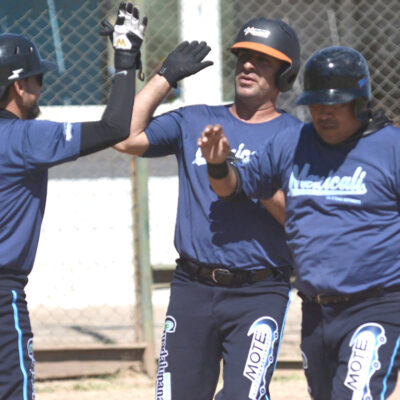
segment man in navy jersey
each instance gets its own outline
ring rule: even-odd
[[[57,66],[53,63],[42,59],[35,44],[23,35],[10,33],[0,34],[0,248],[0,400],[21,400],[34,399],[34,362],[31,327],[24,288],[35,259],[46,200],[48,168],[103,149],[128,138],[135,90],[135,71],[140,62],[140,50],[147,19],[140,24],[138,10],[130,3],[121,3],[115,26],[104,21],[102,33],[110,37],[115,51],[114,62],[116,71],[112,83],[110,98],[101,120],[97,122],[71,123],[59,123],[35,120],[39,113],[38,99],[40,95],[44,74]]]
[[[246,164],[242,163],[231,167],[226,160],[229,153],[229,144],[221,126],[207,126],[198,142],[204,156],[211,165],[209,175],[212,188],[221,197],[244,195],[254,198],[268,199],[277,188],[282,188],[286,197],[286,233],[297,273],[296,286],[303,301],[302,343],[303,361],[311,396],[314,400],[339,399],[386,399],[394,389],[400,362],[400,259],[399,255],[400,231],[399,201],[400,191],[400,131],[382,114],[373,115],[370,109],[370,78],[367,63],[362,55],[354,49],[339,46],[326,48],[315,53],[306,63],[304,75],[304,89],[296,104],[308,104],[313,122],[289,129],[278,134]]]
[[[231,158],[249,162],[257,148],[284,128],[301,125],[297,119],[275,108],[279,92],[290,90],[298,73],[300,50],[296,33],[285,22],[255,17],[241,28],[231,49],[237,57],[235,80],[235,103],[224,106],[199,105],[184,107],[152,119],[153,112],[177,81],[208,66],[212,62],[202,61],[210,49],[203,43],[182,43],[166,58],[161,69],[137,95],[133,114],[130,139],[115,146],[118,150],[134,155],[153,157],[175,154],[179,168],[179,195],[175,237],[175,244],[179,257],[173,281],[163,337],[156,387],[156,399],[209,400],[213,398],[218,379],[221,357],[224,363],[224,387],[218,398],[227,400],[268,399],[268,386],[274,369],[289,299],[291,262],[282,227],[259,202],[244,198],[234,203],[221,202],[209,189],[206,161],[197,147],[197,139],[208,122],[220,122],[229,133],[232,144]],[[274,199],[267,202],[273,215],[284,208],[279,192]]]

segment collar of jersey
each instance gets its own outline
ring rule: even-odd
[[[368,126],[364,127],[362,131],[358,133],[358,136],[366,136],[374,133],[384,128],[384,127],[392,124],[392,122],[383,112],[379,111],[375,114],[374,113],[372,120],[369,121]]]
[[[16,115],[9,111],[5,109],[0,109],[0,118],[7,119],[18,119],[18,117]]]

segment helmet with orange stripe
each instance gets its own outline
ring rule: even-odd
[[[234,53],[239,49],[248,49],[269,55],[283,61],[283,65],[277,76],[277,87],[282,92],[290,90],[293,85],[299,71],[300,65],[300,44],[296,33],[289,25],[282,21],[269,19],[259,17],[250,20],[243,25],[236,37],[235,42],[229,49]]]

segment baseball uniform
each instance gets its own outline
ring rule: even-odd
[[[257,124],[246,123],[234,117],[227,106],[196,105],[179,109],[153,119],[145,132],[151,145],[143,156],[151,158],[175,153],[178,162],[179,194],[175,235],[175,246],[180,257],[171,287],[171,294],[162,341],[157,382],[157,399],[185,399],[208,400],[213,397],[218,378],[221,356],[224,361],[224,380],[223,399],[268,399],[268,385],[275,367],[277,354],[288,305],[290,286],[289,282],[291,258],[285,243],[284,230],[267,211],[256,201],[245,198],[235,202],[222,202],[209,188],[206,162],[197,146],[197,139],[207,124],[220,123],[231,141],[231,151],[236,159],[248,164],[259,145],[269,140],[280,130],[301,124],[297,119],[285,113],[270,121]]]
[[[277,186],[282,188],[286,195],[286,232],[297,275],[295,284],[303,300],[302,346],[305,370],[312,397],[316,399],[384,399],[393,391],[400,362],[399,352],[400,334],[400,264],[399,251],[400,229],[399,207],[400,183],[400,131],[383,118],[374,121],[367,131],[363,131],[340,144],[333,146],[322,141],[311,124],[305,124],[301,128],[289,129],[276,136],[246,164],[236,164],[245,194],[254,198],[269,198]]]

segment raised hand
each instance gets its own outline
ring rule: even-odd
[[[201,148],[203,156],[209,164],[220,164],[224,163],[227,159],[230,151],[230,147],[229,142],[227,138],[224,133],[221,125],[207,125],[203,131],[200,138],[198,138],[197,143],[200,148]]]
[[[139,18],[139,10],[129,2],[121,2],[118,12],[118,15],[114,26],[107,21],[102,21],[102,27],[100,34],[104,36],[109,36],[115,50],[115,55],[114,62],[116,70],[124,70],[133,68],[137,68],[141,69],[140,53],[140,49],[144,36],[145,31],[147,24],[147,17],[144,17],[141,24]]]
[[[158,73],[166,78],[171,87],[175,87],[178,81],[195,73],[213,64],[213,61],[202,61],[212,49],[204,41],[200,42],[194,41],[190,42],[185,41],[177,45],[179,46],[167,56],[159,72]]]

